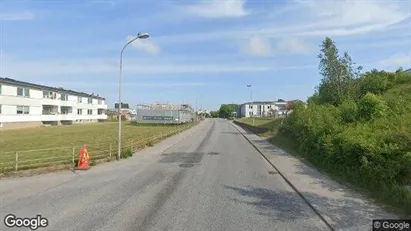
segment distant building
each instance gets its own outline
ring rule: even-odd
[[[121,103],[121,109],[129,109],[130,108],[128,103]],[[115,110],[116,109],[118,109],[118,105],[120,104],[116,103],[114,105]]]
[[[287,108],[287,102],[269,101],[252,101],[254,102],[249,102],[245,103],[240,106],[240,111],[241,117],[249,117],[253,116],[258,117],[266,117],[282,115],[286,115]]]
[[[6,129],[13,128],[32,127],[46,125],[68,124],[97,122],[101,120],[107,120],[106,112],[107,106],[105,99],[97,94],[88,94],[81,92],[20,81],[8,78],[4,78],[0,77],[0,128]]]
[[[137,123],[154,123],[175,124],[188,123],[194,121],[196,117],[194,110],[190,105],[184,104],[180,104],[176,105],[172,104],[141,104],[137,105],[136,112],[134,119]]]

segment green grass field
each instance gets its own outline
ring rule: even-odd
[[[279,126],[280,126],[282,119],[264,118],[255,117],[254,120],[254,127],[253,124],[253,118],[241,118],[238,122],[248,125],[247,127],[258,135],[264,137],[271,137],[275,135]]]
[[[110,157],[110,149],[114,158],[117,152],[118,123],[95,123],[97,124],[43,127],[26,129],[3,131],[0,132],[0,172],[5,172],[15,169],[16,159],[16,151],[18,154],[18,170],[24,169],[42,167],[51,165],[66,164],[72,163],[74,154],[74,158],[77,159],[79,151],[82,145],[87,145],[89,154],[92,160],[102,159]],[[157,140],[174,134],[183,129],[190,127],[190,124],[184,125],[135,125],[128,123],[124,123],[122,127],[122,147],[125,149],[133,147],[133,150],[149,145]]]

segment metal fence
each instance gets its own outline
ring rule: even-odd
[[[60,147],[43,149],[14,151],[10,152],[0,152],[0,173],[14,171],[62,165],[71,165],[75,166],[78,157],[78,153],[82,145],[75,145],[77,146]],[[194,124],[188,124],[175,128],[171,128],[166,132],[159,134],[150,134],[143,138],[137,137],[123,141],[122,151],[129,150],[134,152],[162,139],[167,138],[191,127]],[[109,160],[115,158],[117,153],[117,142],[109,143],[109,148],[103,148],[101,149],[97,148],[100,144],[92,144],[91,147],[87,144],[90,157],[92,161],[107,159]]]

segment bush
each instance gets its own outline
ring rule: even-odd
[[[389,83],[389,75],[391,74],[381,71],[383,72],[379,72],[376,70],[374,70],[369,73],[365,74],[361,79],[360,77],[360,91],[361,95],[364,95],[368,93],[378,94],[382,94],[383,93],[388,89]]]
[[[359,102],[358,108],[359,110],[359,117],[365,121],[369,121],[373,120],[377,118],[383,117],[387,115],[389,109],[384,100],[377,96],[371,93],[367,93]]]
[[[133,153],[131,149],[129,148],[122,150],[121,155],[122,158],[126,159],[133,156]]]
[[[279,134],[293,142],[304,158],[316,166],[339,178],[344,179],[366,190],[376,197],[401,209],[407,213],[411,213],[411,193],[407,192],[403,187],[411,184],[411,85],[398,85],[398,82],[404,82],[405,77],[398,79],[387,76],[388,87],[391,80],[395,87],[391,89],[385,89],[384,95],[376,95],[378,87],[373,89],[374,93],[367,92],[358,102],[351,100],[345,100],[338,106],[318,103],[313,99],[306,108],[302,105],[297,105],[292,113],[279,128]],[[379,93],[386,87],[381,87]]]
[[[346,100],[341,104],[339,108],[340,110],[342,120],[346,123],[351,123],[356,121],[358,117],[358,107],[355,101],[351,100]]]

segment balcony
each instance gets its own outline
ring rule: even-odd
[[[42,108],[42,115],[57,115],[59,114],[58,107],[54,105],[43,105]]]

